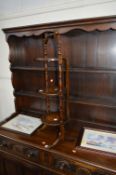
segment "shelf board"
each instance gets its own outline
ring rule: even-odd
[[[75,67],[68,69],[72,72],[86,73],[116,73],[116,69],[112,69],[98,68],[88,68],[90,67],[86,68],[82,67],[74,68]]]
[[[115,74],[116,72],[116,70],[114,69],[110,69],[98,68],[94,69],[96,68],[89,68],[77,67],[79,68],[70,67],[68,71],[78,73],[110,73]],[[44,67],[30,66],[11,66],[11,71],[16,70],[32,71],[45,71],[45,68]],[[58,67],[52,66],[48,66],[48,71],[58,71]],[[65,68],[63,68],[63,71],[65,71]]]
[[[57,87],[56,89],[53,90],[55,91],[49,91],[43,90],[39,90],[39,93],[46,96],[58,96],[59,94]]]
[[[23,71],[21,70],[28,71],[44,71],[44,68],[42,67],[37,67],[23,66],[11,66],[10,70],[11,68],[11,71],[16,70],[20,70]]]
[[[116,108],[116,101],[112,99],[101,99],[93,98],[81,97],[77,97],[71,96],[69,97],[68,98],[68,102],[71,103],[75,103],[88,105],[97,106],[112,108]],[[15,91],[14,94],[16,96],[24,96],[38,98],[44,98],[46,97],[37,92],[27,91]],[[55,98],[57,96],[51,96]]]
[[[106,99],[98,98],[100,99],[96,98],[92,98],[82,97],[78,97],[70,96],[69,99],[69,101],[75,103],[88,105],[97,106],[105,107],[112,108],[116,108],[116,101],[112,99]]]
[[[17,96],[22,96],[33,97],[38,98],[42,98],[44,97],[39,94],[41,93],[30,91],[14,91],[14,95]]]
[[[53,97],[51,98],[55,98],[55,97],[59,95],[57,94],[45,94],[45,95],[41,94],[38,90],[38,92],[30,91],[14,91],[14,93],[15,97],[20,96],[25,96],[29,97],[40,98],[45,99],[45,96],[47,95]]]
[[[23,67],[17,66],[11,66],[10,70],[13,71],[45,71],[45,68],[43,67],[36,67],[32,66],[34,67],[26,66],[21,66]],[[48,71],[56,71],[59,69],[57,67],[49,66],[48,69]]]

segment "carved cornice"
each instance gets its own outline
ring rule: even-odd
[[[31,36],[33,35],[38,36],[45,32],[54,32],[56,31],[62,34],[66,33],[72,30],[76,30],[78,29],[83,30],[89,32],[97,30],[102,31],[108,30],[110,29],[115,30],[116,28],[116,16],[112,16],[114,17],[109,17],[93,18],[81,20],[68,21],[55,23],[50,23],[38,25],[27,26],[21,27],[10,28],[4,29],[3,30],[6,34],[7,38],[12,35],[20,37],[27,36]]]

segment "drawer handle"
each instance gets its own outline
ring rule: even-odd
[[[34,157],[34,153],[33,152],[29,152],[27,155],[28,158]]]
[[[8,148],[8,144],[6,142],[2,142],[1,144],[0,142],[0,147]]]
[[[70,165],[67,161],[61,161],[63,160],[56,162],[56,168],[61,169],[59,170],[63,170],[66,169],[71,170],[71,166]]]
[[[85,168],[78,168],[77,171],[77,175],[92,175],[92,173],[90,172],[91,171]]]
[[[38,156],[38,152],[33,150],[29,150],[26,152],[26,156],[29,158],[36,158]]]

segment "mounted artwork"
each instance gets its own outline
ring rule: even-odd
[[[42,121],[38,118],[33,117],[22,114],[20,114],[16,116],[12,119],[2,125],[2,127],[9,130],[13,130],[14,131],[23,133],[28,134],[32,134],[38,127],[42,125]]]
[[[94,129],[85,128],[84,131],[82,139],[80,146],[88,148],[90,148],[103,151],[114,153],[116,153],[116,133],[111,133],[111,132]]]

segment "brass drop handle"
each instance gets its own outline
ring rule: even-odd
[[[77,175],[93,175],[93,174],[89,169],[82,167],[84,168],[80,167],[82,168],[78,168],[77,171]],[[99,173],[99,175],[100,175],[100,174]]]
[[[63,161],[60,165],[60,169],[63,170],[64,168],[67,164],[66,165]]]
[[[28,152],[27,157],[30,158],[34,156],[34,153],[32,152]]]
[[[7,142],[1,142],[0,145],[0,147],[8,147],[8,146]]]
[[[60,160],[62,161],[59,161],[55,164],[57,165],[55,166],[61,170],[67,169],[71,169],[71,168],[70,164],[66,161],[64,160]]]
[[[29,150],[26,152],[26,156],[29,158],[33,158],[38,156],[38,152],[37,152],[34,150]]]
[[[3,143],[0,143],[0,147],[3,147]]]

